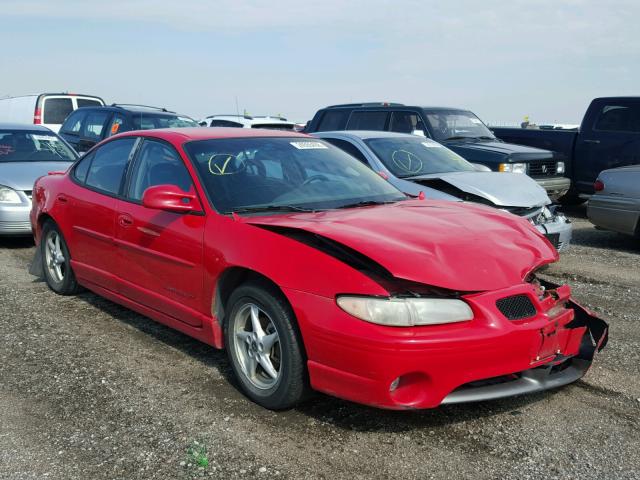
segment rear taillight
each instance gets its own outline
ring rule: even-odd
[[[604,190],[605,186],[605,184],[599,179],[597,179],[594,184],[594,190],[597,192]]]
[[[33,122],[35,124],[41,124],[42,122],[41,113],[41,109],[37,107],[35,108]]]

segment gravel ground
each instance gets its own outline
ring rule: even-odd
[[[87,292],[77,297],[58,297],[26,272],[34,250],[29,241],[3,240],[0,244],[0,479],[62,479],[313,478],[384,478],[623,479],[640,477],[640,241],[595,229],[585,220],[583,207],[570,211],[575,227],[573,248],[544,273],[551,279],[571,282],[576,298],[611,322],[610,342],[585,378],[562,390],[505,400],[460,406],[449,406],[422,412],[393,412],[376,410],[320,395],[300,408],[280,413],[266,411],[249,402],[234,388],[226,355]]]

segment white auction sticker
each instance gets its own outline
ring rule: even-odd
[[[34,140],[43,141],[51,141],[55,142],[59,140],[54,136],[52,135],[43,135],[31,134],[31,136]]]
[[[327,149],[328,147],[322,143],[321,142],[309,141],[300,141],[298,142],[290,142],[291,145],[298,149],[304,150],[307,149]]]
[[[480,124],[482,123],[480,119],[474,118],[469,118],[470,121],[475,124]]]
[[[442,145],[436,142],[421,142],[422,145],[428,148],[442,148]]]

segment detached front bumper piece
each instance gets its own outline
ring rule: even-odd
[[[606,345],[608,338],[608,325],[602,320],[596,317],[575,302],[569,300],[569,304],[575,313],[574,319],[566,328],[585,328],[578,355],[569,358],[559,355],[547,364],[521,372],[469,383],[458,388],[444,398],[442,404],[451,404],[484,401],[537,392],[557,388],[574,382],[584,376],[590,367],[595,354]]]

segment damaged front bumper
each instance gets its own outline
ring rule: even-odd
[[[554,207],[546,208],[535,218],[529,218],[530,222],[535,226],[537,230],[545,236],[559,252],[565,251],[568,247],[571,241],[572,235],[572,225],[570,220],[565,217],[562,213],[556,212]]]
[[[439,405],[497,399],[555,388],[574,382],[584,375],[592,363],[595,353],[606,345],[608,325],[571,299],[569,287],[541,282],[537,284],[527,283],[498,291],[485,292],[462,296],[475,313],[473,321],[454,324],[407,328],[383,327],[360,321],[339,310],[331,299],[286,289],[285,294],[293,301],[308,354],[308,368],[312,387],[317,390],[360,403],[388,409],[418,409],[433,408]],[[525,296],[534,310],[528,317],[511,319],[497,305],[504,299],[522,300]]]

